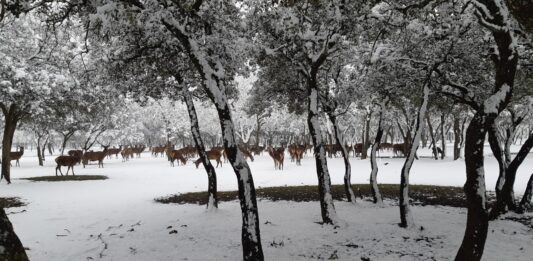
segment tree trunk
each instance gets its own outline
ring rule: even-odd
[[[74,131],[69,131],[65,134],[66,133],[60,133],[63,135],[63,139],[61,147],[61,154],[59,155],[64,155],[64,151],[66,147],[66,145],[68,141],[73,135],[76,132]]]
[[[203,141],[200,134],[200,129],[194,103],[191,95],[187,88],[183,88],[184,90],[182,91],[185,103],[186,103],[189,116],[191,124],[191,131],[196,148],[203,165],[208,177],[208,200],[207,209],[213,209],[218,207],[217,186],[217,179],[215,169],[212,165],[209,159],[204,146]]]
[[[259,147],[260,141],[259,143],[260,135],[261,125],[261,121],[259,115],[256,115],[256,122],[257,120],[256,126],[257,124],[256,128],[255,143],[255,148],[257,149]]]
[[[533,131],[524,143],[515,157],[508,166],[508,167],[505,173],[505,180],[501,192],[501,199],[506,208],[512,211],[516,211],[517,209],[514,194],[514,186],[516,175],[518,169],[529,153],[533,147]]]
[[[376,134],[374,143],[371,149],[371,161],[370,159],[371,164],[370,185],[373,201],[376,204],[383,205],[383,199],[378,187],[377,180],[378,168],[376,158],[376,152],[379,148],[383,132],[382,119],[383,121],[383,107],[380,110],[379,116],[378,129]]]
[[[501,213],[506,212],[505,208],[505,204],[503,204],[502,194],[501,191],[502,191],[506,176],[506,172],[508,168],[508,163],[504,156],[501,146],[501,143],[498,137],[497,128],[496,123],[493,123],[490,127],[488,131],[489,139],[489,144],[494,156],[498,163],[499,169],[499,173],[495,188],[496,196],[497,200],[496,201],[496,205],[491,214],[493,217],[497,217]]]
[[[29,260],[27,256],[24,248],[20,240],[16,234],[11,223],[8,218],[3,208],[0,208],[0,234],[3,236],[0,236],[0,247],[2,251],[0,251],[0,260],[19,261],[25,261]]]
[[[436,142],[435,140],[433,127],[430,120],[429,113],[427,113],[426,116],[427,126],[428,124],[428,130],[430,134],[431,140],[432,153],[435,160],[439,159],[438,158],[438,152],[436,148]]]
[[[11,164],[10,161],[10,153],[12,148],[12,144],[13,138],[19,118],[18,118],[16,105],[12,104],[8,109],[2,106],[2,110],[4,114],[4,130],[2,144],[2,151],[1,174],[1,178],[5,178],[8,184],[11,184],[10,177]]]
[[[487,235],[489,217],[486,205],[486,201],[484,163],[483,151],[487,125],[484,123],[488,120],[486,116],[478,112],[474,116],[469,125],[466,132],[465,159],[467,178],[464,188],[467,199],[467,208],[468,208],[466,229],[462,244],[458,252],[455,260],[480,260],[482,256]]]
[[[408,153],[404,164],[402,168],[401,174],[400,195],[400,215],[401,221],[400,226],[405,228],[409,228],[414,227],[414,219],[410,208],[409,195],[409,178],[410,170],[413,164],[415,158],[416,152],[419,146],[422,132],[424,131],[424,120],[426,117],[426,113],[429,97],[429,88],[428,83],[425,83],[423,90],[423,101],[419,109],[418,114],[413,140],[411,142],[411,147]]]
[[[361,154],[361,159],[365,159],[369,156],[367,154],[369,146],[370,146],[370,126],[372,114],[372,112],[368,112],[365,123],[365,130],[363,142],[363,150]]]
[[[454,160],[458,160],[460,157],[460,155],[461,147],[460,147],[462,136],[460,124],[460,117],[456,116],[454,116],[453,128],[454,138]]]
[[[308,84],[307,90],[308,94],[308,129],[313,141],[317,175],[322,219],[324,224],[334,224],[337,220],[336,213],[331,192],[331,182],[329,172],[328,172],[326,155],[322,138],[322,132],[320,128],[320,121],[318,111],[318,92],[316,80],[316,75],[307,80]]]
[[[531,174],[530,178],[527,184],[525,192],[519,205],[517,211],[519,213],[523,213],[527,211],[528,211],[529,208],[531,208],[531,203],[533,192],[533,174]]]
[[[356,202],[356,198],[351,185],[351,165],[349,161],[349,155],[345,145],[343,135],[340,131],[338,127],[336,117],[332,111],[328,113],[333,126],[335,134],[336,142],[340,147],[345,167],[344,184],[345,192],[348,202]]]
[[[444,124],[445,125],[446,116],[443,112],[441,115],[441,124],[440,128],[441,136],[441,142],[442,150],[441,159],[444,160],[446,156],[446,145],[445,128]]]

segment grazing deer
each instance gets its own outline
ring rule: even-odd
[[[111,158],[111,155],[115,155],[116,158],[118,158],[118,154],[122,151],[122,145],[120,145],[119,148],[113,148],[115,147],[108,149],[107,154],[108,158]]]
[[[9,156],[10,160],[11,161],[16,160],[16,165],[14,166],[18,166],[20,167],[19,159],[23,156],[24,152],[24,147],[20,146],[22,147],[19,147],[19,151],[15,152],[10,152]]]
[[[96,152],[90,151],[83,154],[82,159],[82,163],[84,168],[89,162],[90,161],[98,161],[98,166],[103,168],[103,161],[107,154],[107,151],[109,146],[103,146],[104,150],[102,151]]]
[[[270,148],[268,151],[269,155],[273,158],[275,165],[275,169],[283,170],[284,154],[285,148],[281,147],[279,148]]]
[[[80,154],[76,153],[72,153],[75,155],[65,156],[59,156],[54,160],[57,164],[56,171],[56,177],[58,169],[62,177],[64,175],[63,174],[61,170],[61,166],[68,166],[66,175],[68,176],[68,173],[71,168],[73,177],[75,174],[73,169],[74,165],[78,164],[80,162],[81,158]],[[70,150],[69,153],[70,155]]]
[[[78,158],[78,162],[76,163],[81,163],[81,160],[83,155],[83,151],[81,150],[69,150],[68,153],[69,156],[74,156]]]
[[[207,151],[207,155],[209,160],[216,160],[217,164],[216,167],[218,168],[219,165],[222,166],[222,163],[221,158],[223,153],[220,150],[212,148],[210,151]],[[194,162],[196,166],[196,168],[198,168],[202,161],[201,162],[201,157]]]
[[[180,161],[182,163],[182,165],[186,165],[187,160],[184,156],[182,152],[183,151],[177,150],[173,150],[169,153],[170,157],[170,162],[171,166],[174,166],[174,161],[178,160],[178,166]]]

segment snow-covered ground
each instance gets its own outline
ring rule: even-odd
[[[107,175],[110,179],[101,181],[33,182],[17,179],[25,177],[54,175],[53,157],[47,157],[46,167],[39,167],[33,152],[27,151],[21,161],[21,167],[12,167],[12,185],[0,184],[0,197],[17,196],[30,204],[21,208],[11,208],[7,210],[17,232],[28,251],[31,260],[235,260],[241,259],[240,232],[241,220],[238,202],[223,202],[218,210],[207,212],[203,206],[154,203],[154,198],[171,194],[206,190],[207,178],[203,169],[197,169],[190,162],[185,166],[170,167],[165,158],[154,158],[144,152],[142,158],[123,163],[120,159],[105,160],[105,169],[90,164],[86,169],[76,165],[76,175],[93,174]],[[338,229],[317,224],[320,220],[319,204],[315,202],[305,203],[259,201],[263,249],[268,260],[295,260],[326,259],[337,256],[341,260],[358,260],[362,257],[368,257],[372,260],[441,260],[452,259],[462,239],[466,218],[465,209],[434,206],[414,207],[415,220],[424,230],[407,231],[398,227],[399,210],[389,202],[387,207],[378,208],[367,202],[359,202],[354,206],[344,202],[336,202],[336,208],[345,224]],[[529,260],[533,254],[533,232],[521,224],[509,221],[496,221],[491,224],[484,260]],[[256,187],[317,184],[313,158],[307,156],[298,167],[286,158],[284,171],[275,171],[273,162],[266,153],[250,163]],[[464,162],[448,159],[441,161],[423,158],[415,162],[411,174],[411,184],[424,184],[462,186],[465,180]],[[381,183],[399,183],[402,159],[380,158],[378,180]],[[236,190],[237,185],[235,176],[228,163],[217,169],[219,190]],[[367,160],[352,159],[352,183],[367,183],[371,167]],[[529,155],[518,172],[515,190],[520,195],[533,169],[533,155]],[[343,184],[343,164],[341,158],[328,160],[333,184]],[[497,162],[489,155],[486,159],[487,188],[493,189],[497,176]],[[429,151],[421,151],[421,156],[429,155]],[[178,234],[168,233],[176,229]]]

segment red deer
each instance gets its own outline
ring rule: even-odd
[[[134,154],[136,154],[139,159],[140,157],[142,152],[144,151],[145,147],[144,145],[140,145],[138,146],[134,146],[136,147],[132,148]]]
[[[393,148],[393,144],[389,143],[380,143],[379,148],[379,150],[392,150]]]
[[[81,150],[69,150],[68,153],[69,156],[76,156],[74,157],[78,158],[78,162],[76,163],[81,163],[81,159],[83,155],[83,151]]]
[[[402,154],[401,156],[405,156],[407,155],[407,151],[409,147],[407,143],[407,145],[404,143],[400,143],[402,144],[393,144],[393,152],[395,156],[399,156],[400,152]]]
[[[305,154],[306,148],[304,145],[298,145],[292,144],[294,145],[289,145],[288,150],[292,162],[296,161],[297,166],[298,165],[301,165],[301,160],[303,157],[304,152]]]
[[[358,143],[353,146],[354,156],[355,157],[360,156],[358,155],[362,154],[363,150],[364,147],[362,143]]]
[[[211,160],[216,160],[217,164],[216,167],[220,166],[218,165],[222,166],[222,160],[221,162],[222,153],[220,150],[212,148],[210,151],[207,151],[207,155],[210,161]],[[200,158],[195,161],[196,168],[198,168],[202,161],[201,162],[201,158]]]
[[[254,158],[250,150],[249,151],[246,147],[242,146],[239,146],[239,149],[243,154],[244,159],[246,160],[246,158],[250,158],[250,159],[253,163],[254,159]]]
[[[11,161],[16,160],[16,165],[14,166],[18,166],[20,167],[19,159],[23,156],[24,152],[24,146],[23,148],[22,146],[18,148],[21,149],[17,152],[10,152],[9,156],[10,160]]]
[[[89,162],[90,161],[98,161],[98,166],[103,168],[103,161],[106,156],[107,152],[109,146],[103,146],[104,148],[104,150],[99,152],[94,152],[90,151],[85,153],[82,157],[82,163],[84,168]]]
[[[165,151],[167,147],[165,146],[160,146],[158,147],[152,147],[151,152],[152,152],[152,156],[158,157],[157,156],[160,154],[162,157],[165,153]]]
[[[270,148],[268,152],[271,157],[273,158],[275,166],[275,169],[283,170],[284,154],[284,152],[285,148],[281,147],[279,148]]]
[[[115,155],[116,158],[118,158],[118,154],[120,153],[122,149],[122,145],[120,145],[119,148],[112,148],[108,149],[107,154],[108,158],[111,158],[111,155]]]
[[[122,160],[123,162],[127,161],[131,158],[133,157],[133,149],[126,146],[125,147],[121,152]]]
[[[183,155],[182,151],[180,150],[171,150],[169,154],[171,166],[174,166],[174,161],[178,160],[178,166],[180,161],[184,166],[186,164],[187,160]]]
[[[262,146],[255,146],[250,149],[251,151],[251,153],[252,151],[254,155],[261,155],[264,150],[264,147]]]
[[[73,154],[75,155],[67,156],[59,156],[54,160],[57,164],[56,171],[56,177],[58,169],[62,177],[63,175],[63,174],[61,170],[61,166],[68,166],[66,175],[68,176],[68,173],[71,168],[72,170],[72,175],[76,175],[74,173],[73,167],[80,162],[81,156],[80,158],[80,154],[74,153]]]

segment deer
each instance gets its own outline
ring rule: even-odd
[[[63,174],[61,170],[61,166],[65,166],[68,167],[67,170],[66,176],[68,176],[68,173],[71,168],[73,177],[75,174],[73,169],[74,165],[78,164],[80,162],[81,158],[80,154],[74,153],[73,154],[75,155],[65,156],[60,156],[56,157],[55,162],[57,163],[56,172],[56,177],[58,169],[62,177],[64,175]],[[70,155],[70,150],[69,153]]]
[[[177,150],[173,150],[169,153],[170,161],[171,166],[174,166],[174,161],[178,160],[178,166],[180,161],[182,163],[182,165],[186,165],[187,160],[184,156],[182,152],[183,151]]]
[[[354,153],[354,157],[356,157],[361,154],[362,154],[364,147],[362,143],[358,143],[354,145],[353,148]]]
[[[130,157],[131,159],[133,155],[133,151],[132,148],[130,148],[126,146],[125,147],[120,153],[122,157],[122,162],[128,161]]]
[[[145,147],[144,145],[140,145],[138,146],[134,146],[136,147],[132,148],[134,154],[136,154],[139,159],[140,157],[142,152],[144,151]]]
[[[152,151],[152,156],[157,157],[158,157],[159,153],[162,157],[163,156],[167,147],[165,146],[160,146],[156,147],[153,147],[151,151]]]
[[[16,160],[16,165],[14,166],[18,166],[20,167],[19,159],[23,156],[24,152],[24,147],[20,146],[22,147],[19,147],[19,151],[15,152],[10,152],[9,156],[10,160],[11,161]]]
[[[408,145],[407,147],[405,143],[401,143],[399,144],[393,144],[393,152],[395,156],[401,156],[399,155],[401,152],[402,156],[407,156],[407,151]]]
[[[301,159],[302,159],[304,154],[306,150],[306,147],[304,146],[295,145],[293,149],[293,155],[296,162],[296,165],[301,166]]]
[[[120,145],[119,148],[113,148],[115,147],[108,149],[107,154],[108,158],[111,158],[111,155],[115,155],[116,158],[118,158],[118,154],[122,151],[122,145]]]
[[[246,147],[242,146],[239,146],[239,150],[243,153],[244,158],[246,161],[246,158],[250,158],[251,161],[254,162],[254,158],[250,150],[249,151]]]
[[[379,146],[379,150],[383,150],[388,151],[393,149],[393,144],[389,143],[380,143]]]
[[[209,160],[216,160],[217,164],[216,167],[218,168],[219,164],[222,168],[222,160],[221,162],[222,152],[219,150],[214,148],[209,151],[207,151],[207,155]],[[201,159],[201,157],[194,162],[196,166],[197,169],[202,161]]]
[[[103,169],[103,161],[107,154],[107,151],[109,146],[103,146],[104,150],[103,151],[95,152],[90,151],[83,154],[82,161],[83,166],[85,169],[85,165],[87,165],[89,161],[98,161],[98,165],[99,169],[101,166]]]
[[[76,163],[81,163],[81,160],[83,155],[83,151],[81,150],[69,150],[68,153],[69,156],[74,156],[78,158],[78,162]]]
[[[269,148],[268,152],[271,157],[273,158],[275,166],[275,169],[283,170],[284,154],[285,148],[281,147],[279,148]]]

